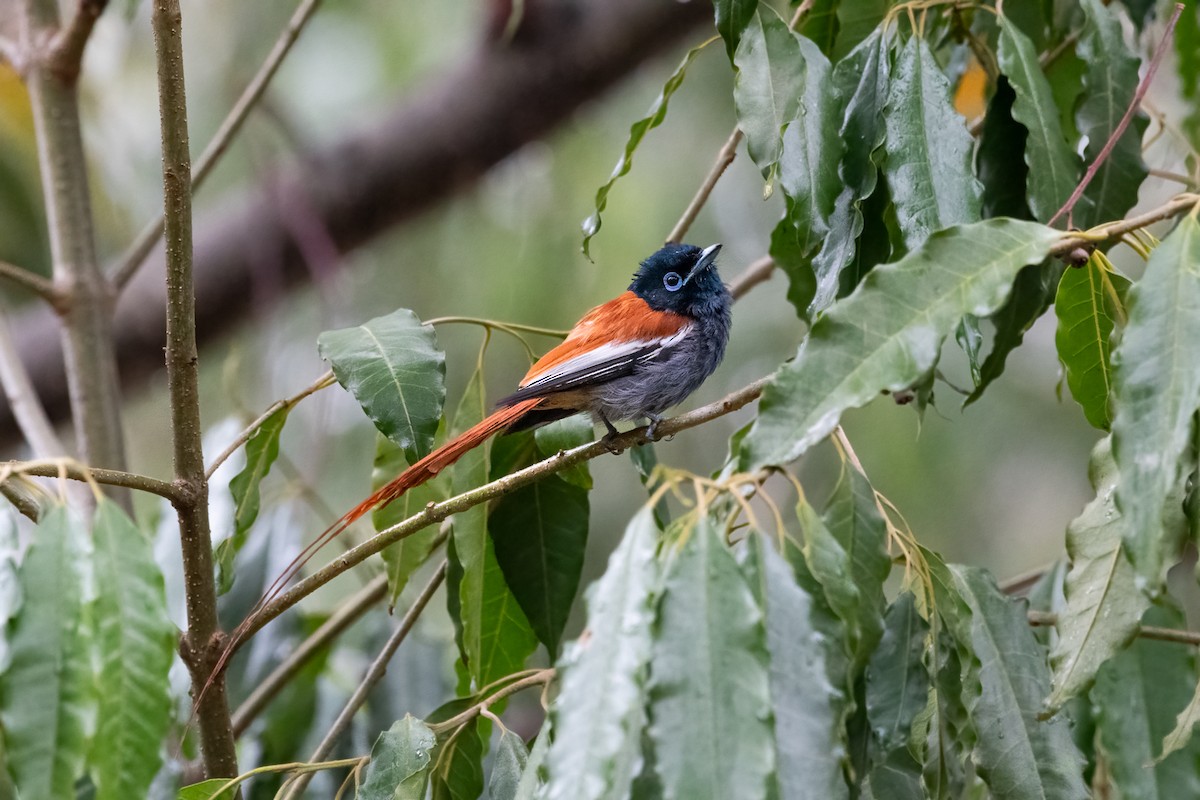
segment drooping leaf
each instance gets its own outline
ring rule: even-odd
[[[703,516],[686,537],[667,569],[656,621],[650,679],[649,737],[653,744],[656,771],[665,798],[735,797],[750,800],[767,797],[767,783],[775,768],[770,715],[769,662],[762,612],[717,529]]]
[[[1016,95],[1007,77],[1000,75],[985,116],[976,157],[977,174],[982,186],[982,213],[985,218],[1004,216],[1022,219],[1032,219],[1026,199],[1026,186],[1029,169],[1024,157],[1028,131],[1012,117],[1012,110]]]
[[[1166,758],[1188,746],[1194,741],[1194,729],[1200,722],[1200,683],[1197,683],[1196,690],[1187,706],[1178,714],[1174,728],[1163,738],[1161,758]]]
[[[954,225],[979,221],[982,187],[973,175],[971,164],[973,141],[962,118],[953,107],[950,95],[950,81],[943,73],[924,38],[913,36],[899,53],[888,89],[884,167],[906,249],[918,248],[932,232]]]
[[[980,376],[976,387],[963,404],[969,405],[977,401],[989,386],[1004,373],[1008,356],[1022,344],[1024,336],[1041,316],[1047,312],[1053,300],[1065,266],[1057,259],[1040,264],[1027,266],[1018,273],[1013,283],[1012,291],[1005,303],[989,317],[996,329],[991,349],[980,367]]]
[[[114,502],[103,498],[97,506],[93,528],[97,596],[93,606],[100,663],[98,727],[89,762],[98,800],[116,800],[145,796],[161,763],[161,747],[171,722],[172,702],[168,679],[177,635],[167,613],[163,577],[154,560],[151,541]]]
[[[551,739],[551,725],[548,718],[543,724],[529,753],[528,759],[512,798],[514,800],[532,800],[536,797],[540,797],[544,787],[545,765]]]
[[[849,797],[849,790],[843,775],[843,693],[830,682],[827,643],[818,621],[822,613],[811,596],[798,583],[786,560],[762,537],[755,534],[748,539],[749,554],[743,567],[765,613],[768,652],[770,656],[769,679],[775,734],[777,797],[798,800],[833,800]]]
[[[1176,644],[1138,638],[1129,648],[1104,665],[1090,694],[1091,702],[1096,711],[1096,727],[1111,785],[1125,799],[1154,800],[1200,796],[1200,742],[1194,740],[1185,749],[1156,762],[1161,741],[1174,725],[1178,713],[1189,702],[1197,677],[1194,654]],[[1143,619],[1146,625],[1179,628],[1187,627],[1183,614],[1175,609],[1154,606]]]
[[[1078,54],[1087,66],[1083,76],[1083,96],[1076,110],[1076,120],[1079,132],[1089,140],[1084,155],[1086,163],[1093,163],[1119,124],[1135,94],[1139,80],[1140,60],[1129,51],[1117,16],[1097,0],[1082,0],[1087,22],[1078,45]],[[1074,225],[1085,230],[1103,222],[1121,219],[1137,201],[1138,190],[1148,173],[1140,150],[1147,119],[1143,116],[1128,127],[1098,169],[1073,212]]]
[[[424,800],[428,785],[433,753],[437,743],[435,735],[424,722],[407,714],[403,719],[396,721],[390,729],[380,734],[371,750],[371,759],[367,766],[361,787],[356,795],[357,800]]]
[[[745,135],[748,153],[770,184],[773,179],[781,151],[781,135],[785,126],[798,116],[806,84],[806,60],[801,53],[799,39],[770,6],[761,6],[746,25],[734,57],[735,70],[734,101],[739,127]]]
[[[913,721],[928,702],[929,678],[923,660],[929,626],[919,613],[912,592],[904,592],[887,608],[882,639],[871,656],[866,675],[867,714],[877,746],[885,756],[907,747]]]
[[[1043,653],[1029,628],[1023,604],[1004,597],[987,574],[977,568],[954,566],[934,570],[939,613],[943,614],[965,660],[963,686],[967,708],[976,735],[971,758],[995,800],[1065,800],[1084,799],[1090,796],[1082,781],[1082,758],[1073,742],[1066,719],[1038,720],[1037,715],[1051,681]]]
[[[952,228],[931,237],[924,246],[895,263],[875,268],[856,291],[817,320],[794,360],[782,366],[764,391],[757,420],[741,445],[741,469],[755,470],[765,465],[788,463],[830,433],[844,410],[866,404],[883,390],[898,391],[913,384],[934,365],[943,339],[951,332],[965,313],[987,315],[1004,301],[1017,270],[1044,257],[1061,234],[1037,224],[1000,219]]]
[[[477,688],[522,669],[526,658],[536,648],[537,642],[529,623],[508,586],[496,558],[492,541],[488,531],[488,504],[481,504],[455,515],[452,535],[456,557],[463,571],[459,592],[462,629],[463,657]],[[482,485],[488,481],[491,445],[489,441],[467,453],[453,466],[452,489],[457,493]],[[488,412],[484,401],[482,376],[477,371],[463,395],[454,424],[454,433],[468,429]]]
[[[811,5],[799,24],[798,32],[814,43],[827,58],[832,57],[836,41],[838,29],[837,12],[840,0],[815,0]]]
[[[629,172],[632,166],[633,156],[645,135],[665,120],[670,99],[682,84],[688,68],[707,42],[690,49],[680,64],[665,83],[662,90],[646,116],[633,123],[621,158],[614,168],[608,181],[598,189],[595,198],[595,212],[582,223],[583,238],[581,248],[584,255],[590,258],[589,248],[591,239],[599,232],[602,222],[601,216],[607,205],[608,196],[617,180]],[[747,3],[730,0],[740,6]],[[729,51],[731,59],[734,51],[731,47]]]
[[[394,607],[411,577],[428,558],[439,535],[438,526],[429,526],[386,547],[380,554],[385,566],[388,582],[389,609]],[[431,480],[406,492],[393,502],[372,512],[372,523],[375,531],[382,531],[418,513],[430,502],[440,502],[448,497],[449,476],[443,473]],[[377,489],[393,479],[410,465],[402,450],[385,437],[377,436],[371,488]]]
[[[725,44],[728,56],[732,62],[739,47],[740,41],[746,29],[752,22],[759,5],[758,0],[714,0],[715,25]]]
[[[817,286],[807,316],[814,316],[828,307],[838,294],[841,272],[854,258],[859,237],[863,230],[863,219],[860,206],[875,190],[878,168],[876,152],[885,140],[884,112],[889,78],[889,42],[879,28],[836,64],[832,72],[832,83],[839,95],[846,98],[840,133],[846,148],[839,166],[839,176],[843,186],[834,203],[829,224],[829,234],[813,263]]]
[[[1114,322],[1123,312],[1122,300],[1128,289],[1129,281],[1122,276],[1108,271],[1094,255],[1083,268],[1065,270],[1059,284],[1054,306],[1058,321],[1055,341],[1059,359],[1063,365],[1067,384],[1072,396],[1082,407],[1089,423],[1103,431],[1111,427],[1110,399],[1112,384],[1110,356]]]
[[[546,758],[550,778],[543,795],[550,800],[593,800],[625,794],[640,769],[642,729],[645,725],[645,685],[652,647],[651,631],[660,569],[655,557],[659,532],[652,513],[643,508],[631,521],[603,576],[588,591],[587,635],[569,645],[560,660],[561,690],[552,711],[555,734]]]
[[[382,433],[402,448],[411,463],[430,452],[442,413],[445,396],[445,358],[437,343],[432,326],[424,325],[409,309],[400,309],[353,328],[323,332],[318,339],[318,348],[322,358],[329,361],[338,382],[354,396],[370,419]]]
[[[430,772],[431,800],[477,800],[485,790],[483,762],[490,736],[491,721],[477,716],[455,733],[447,733],[439,740]],[[461,698],[444,705],[429,715],[427,722],[441,722],[458,713],[474,702],[472,698]]]
[[[889,0],[851,0],[847,2],[839,2],[836,9],[837,23],[837,40],[834,53],[831,57],[835,59],[843,57],[878,28],[889,8]]]
[[[521,778],[529,760],[529,752],[520,736],[507,729],[503,729],[495,753],[491,774],[488,781],[488,795],[496,800],[505,800],[516,797]]]
[[[1116,507],[1113,494],[1119,478],[1113,461],[1110,438],[1105,438],[1094,447],[1089,466],[1090,479],[1097,495],[1068,527],[1066,544],[1072,564],[1064,585],[1067,605],[1058,612],[1058,638],[1050,658],[1054,668],[1052,693],[1046,702],[1049,710],[1056,711],[1070,698],[1086,690],[1093,681],[1102,664],[1124,648],[1132,638],[1148,603],[1138,586],[1135,572],[1124,553],[1123,534],[1126,521]]]
[[[575,415],[535,429],[535,444],[542,457],[549,457],[592,441],[595,435],[591,420],[585,415]],[[568,483],[585,490],[590,490],[593,484],[587,461],[585,461],[561,471],[556,474]]]
[[[1056,213],[1074,189],[1079,173],[1079,160],[1064,136],[1050,86],[1040,66],[1036,48],[1025,33],[1006,17],[1001,16],[998,58],[1000,67],[1015,91],[1016,97],[1012,111],[1013,117],[1027,129],[1029,135],[1026,141],[1025,160],[1029,168],[1027,192],[1028,204],[1036,219],[1046,222]]]
[[[82,775],[97,704],[95,679],[91,662],[92,632],[86,619],[81,586],[92,556],[84,525],[64,506],[53,506],[43,513],[19,571],[22,605],[6,632],[11,659],[0,680],[0,716],[5,754],[16,787],[22,800],[55,800],[73,797],[76,780]]]
[[[1124,536],[1130,557],[1151,592],[1158,591],[1165,556],[1173,544],[1174,535],[1163,522],[1169,495],[1181,478],[1180,462],[1188,442],[1193,414],[1200,405],[1200,360],[1196,356],[1196,342],[1200,341],[1200,222],[1193,212],[1153,251],[1141,280],[1129,291],[1129,321],[1119,345],[1113,352],[1113,391],[1116,413],[1113,423],[1113,448],[1120,477],[1116,502],[1129,521]]]
[[[260,508],[260,485],[279,455],[280,437],[291,408],[282,406],[267,417],[246,443],[246,462],[244,467],[230,482],[229,487],[235,504],[233,532],[216,547],[214,557],[217,574],[218,594],[224,594],[232,587],[234,576],[234,561],[244,544],[249,530],[256,519]]]

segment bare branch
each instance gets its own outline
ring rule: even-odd
[[[94,481],[101,484],[143,491],[160,496],[176,504],[184,497],[178,486],[151,477],[133,473],[87,466],[69,459],[58,459],[40,459],[36,461],[0,461],[0,471],[39,477],[57,477],[61,475],[75,481]]]
[[[65,450],[46,414],[34,390],[28,374],[13,343],[6,316],[0,313],[0,383],[18,424],[35,457],[46,458],[65,455]]]
[[[770,278],[776,266],[774,260],[769,256],[763,256],[750,265],[729,284],[730,292],[735,299],[739,299],[760,283],[764,282]]]
[[[36,294],[54,306],[58,306],[61,302],[61,298],[54,284],[49,280],[31,271],[4,261],[0,261],[0,277]]]
[[[712,167],[681,217],[665,240],[670,243],[681,242],[705,204],[717,182],[736,156],[737,147],[743,135],[739,127],[735,127],[725,143],[719,151]]]
[[[1136,637],[1148,639],[1196,646],[1200,646],[1200,632],[1185,630],[1152,626],[1139,626],[1136,633]],[[1029,610],[1027,614],[1029,623],[1034,626],[1056,626],[1058,622],[1058,614],[1034,610]]]
[[[547,685],[556,675],[556,671],[553,667],[539,670],[533,674],[512,683],[504,687],[475,705],[444,721],[430,725],[431,730],[438,734],[460,727],[474,719],[491,706],[512,695],[527,688],[538,685]]]
[[[74,14],[65,26],[56,33],[50,43],[46,59],[47,66],[66,86],[73,86],[79,78],[84,51],[96,22],[107,6],[108,0],[78,0]]]
[[[308,21],[322,0],[302,0],[259,70],[238,99],[197,161],[192,175],[191,190],[193,194],[198,190],[239,131],[250,112],[259,100]],[[156,218],[148,223],[121,258],[113,276],[113,281],[119,292],[136,273],[162,236],[164,227],[164,217],[161,211]]]

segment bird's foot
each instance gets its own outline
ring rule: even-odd
[[[620,431],[611,423],[603,413],[599,413],[598,416],[607,429],[606,435],[602,437],[601,442],[611,454],[618,455],[623,452],[624,448],[614,442],[620,435]]]
[[[649,421],[646,431],[646,438],[650,441],[657,441],[657,427],[662,422],[662,418],[655,414],[647,414],[646,416]]]

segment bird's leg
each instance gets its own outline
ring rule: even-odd
[[[613,444],[614,440],[620,435],[620,433],[601,410],[595,413],[603,424],[604,424],[608,431],[601,441],[612,453],[617,454],[621,452],[622,449]]]
[[[654,442],[657,438],[657,426],[663,421],[660,415],[652,413],[646,413],[645,415],[649,422],[646,432],[646,438]]]

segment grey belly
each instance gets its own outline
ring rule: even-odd
[[[681,402],[699,387],[716,368],[723,354],[723,342],[719,344],[700,336],[686,339],[662,354],[656,359],[640,365],[630,375],[615,379],[595,390],[590,399],[589,410],[594,414],[602,413],[610,421],[639,419],[651,414],[656,415]]]

